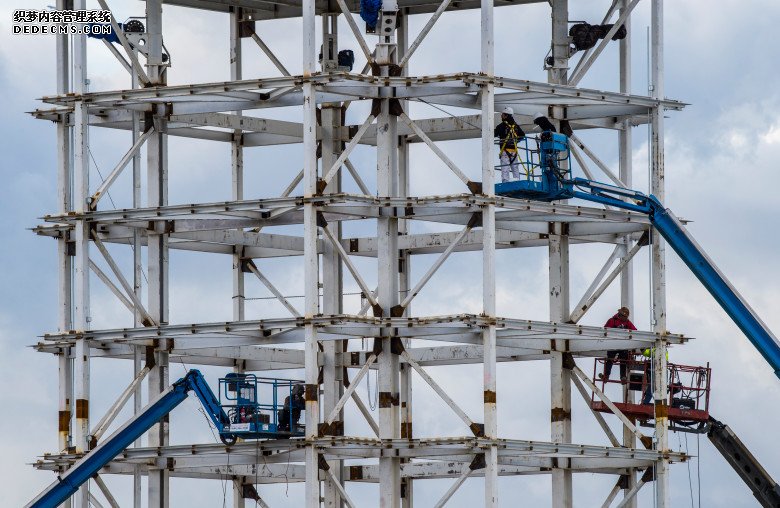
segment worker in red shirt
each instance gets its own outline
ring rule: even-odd
[[[627,362],[629,359],[631,350],[627,349],[623,350],[608,350],[607,357],[603,374],[599,374],[599,378],[603,380],[608,380],[610,376],[615,359],[621,360],[619,365],[620,369],[620,376],[621,382],[625,384],[627,381]],[[615,328],[631,330],[638,330],[629,319],[630,312],[627,307],[621,307],[615,315],[608,320],[604,326],[606,328]]]

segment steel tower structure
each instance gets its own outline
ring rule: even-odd
[[[305,481],[305,496],[297,506],[355,506],[347,486],[354,481],[378,483],[374,506],[413,507],[413,484],[428,478],[451,478],[453,482],[436,506],[444,506],[468,477],[484,477],[484,506],[499,505],[498,475],[550,475],[553,507],[571,507],[574,499],[572,476],[581,471],[615,475],[615,487],[605,495],[607,507],[623,491],[621,506],[635,506],[637,491],[653,480],[658,506],[669,506],[669,464],[686,457],[669,449],[665,411],[658,410],[653,440],[623,416],[623,436],[615,436],[598,413],[594,413],[610,444],[572,444],[571,387],[586,396],[596,387],[577,365],[577,358],[603,355],[605,350],[655,346],[657,373],[666,372],[665,345],[685,340],[666,331],[664,245],[658,238],[651,243],[654,330],[631,333],[576,324],[614,279],[620,281],[622,304],[633,305],[633,257],[646,244],[638,241],[650,230],[647,218],[635,213],[564,203],[542,203],[494,196],[494,127],[499,109],[510,104],[524,125],[541,109],[555,122],[568,121],[574,131],[573,155],[587,175],[592,164],[620,186],[631,187],[632,127],[651,122],[651,193],[664,199],[663,112],[684,106],[663,96],[663,0],[646,0],[652,4],[652,96],[630,95],[631,61],[630,36],[620,41],[619,80],[612,92],[578,87],[611,38],[570,60],[569,0],[550,0],[552,34],[547,83],[494,75],[494,10],[534,0],[383,1],[376,35],[364,36],[352,16],[361,9],[357,0],[172,0],[170,4],[230,14],[230,82],[167,86],[168,63],[162,41],[163,1],[147,0],[144,34],[118,32],[121,45],[106,44],[132,76],[132,90],[87,91],[86,37],[57,37],[57,91],[35,115],[57,123],[59,210],[35,231],[57,240],[59,265],[59,331],[47,334],[36,348],[59,358],[59,451],[37,462],[39,469],[63,470],[98,440],[132,396],[136,411],[142,406],[141,385],[147,382],[149,398],[171,383],[170,361],[257,371],[304,368],[306,384],[306,439],[170,447],[168,419],[157,425],[144,441],[114,460],[103,472],[134,475],[134,507],[145,497],[150,507],[168,507],[172,476],[232,480],[236,508],[252,500],[263,506],[261,483]],[[169,253],[173,248],[232,257],[233,322],[169,322]],[[550,442],[505,439],[498,424],[497,401],[512,401],[496,384],[497,361],[550,360]],[[168,201],[168,136],[181,136],[231,145],[232,201],[183,204]],[[496,315],[496,249],[548,246],[550,283],[538,295],[549,294],[549,323]],[[434,24],[453,9],[479,12],[481,71],[435,76],[408,76],[408,64]],[[479,250],[482,262],[482,313],[416,316],[410,304],[452,253]],[[292,181],[277,197],[244,200],[244,152],[256,146],[301,143],[304,168],[277,166]],[[412,420],[413,370],[418,383],[427,383],[463,422],[463,438],[420,438]],[[411,143],[426,144],[463,183],[462,194],[417,197],[410,183]],[[102,361],[132,361],[137,374],[104,416],[90,413],[90,362],[97,357]],[[430,365],[482,364],[483,413],[467,414],[458,398],[425,372]],[[88,131],[89,126],[128,130],[128,150],[103,182],[89,182]],[[572,305],[569,284],[570,245],[595,242],[611,244],[615,249],[579,303]],[[276,18],[302,18],[303,75],[292,76],[261,37]],[[133,316],[134,326],[95,330],[90,327],[90,282],[105,284]],[[299,310],[275,286],[260,260],[291,255],[303,262],[305,306]],[[257,279],[275,295],[287,313],[250,320],[245,316],[246,278]],[[621,164],[616,174],[576,135],[583,129],[616,130]],[[360,74],[338,70],[338,18],[346,21],[368,63]],[[462,168],[437,146],[437,140],[481,139],[481,168]],[[282,75],[258,78],[242,74],[243,42],[253,39]],[[105,208],[102,198],[125,167],[132,167],[132,209]],[[409,101],[422,98],[433,104],[470,109],[475,113],[457,117],[409,118]],[[369,371],[378,371],[378,419],[374,418],[354,389]],[[639,0],[605,1],[605,21],[628,25]],[[373,436],[351,436],[344,404],[355,404]],[[376,146],[376,168],[351,163],[350,155],[357,144]],[[354,126],[345,123],[346,108],[354,101],[371,101],[371,113]],[[360,310],[344,308],[344,279],[355,281],[365,302]],[[416,281],[410,273],[417,254],[438,254],[432,266]],[[356,256],[376,259],[377,286],[368,282]],[[295,113],[286,121],[263,118],[263,109],[293,106]],[[354,220],[370,225],[372,236],[352,237],[341,228]],[[108,247],[132,250],[132,270],[126,270]],[[409,33],[408,18],[417,13],[429,19],[419,34]],[[85,508],[95,494],[84,487],[68,503]],[[58,0],[57,9],[84,8],[85,0]],[[343,193],[341,177],[353,179],[361,193]],[[98,475],[93,482],[113,504],[112,494]],[[376,188],[370,188],[360,175],[376,170]],[[665,375],[656,375],[656,393],[666,393]],[[434,232],[414,232],[415,222]],[[366,349],[357,348],[357,339],[368,339]]]

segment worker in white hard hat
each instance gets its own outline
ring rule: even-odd
[[[520,180],[519,168],[518,143],[525,137],[525,133],[515,121],[513,117],[514,112],[512,108],[507,106],[501,110],[501,123],[496,126],[494,132],[494,136],[498,138],[501,173],[502,182],[510,181],[510,172],[512,180]]]
[[[538,112],[534,114],[534,122],[542,131],[546,131],[557,132],[557,131],[554,125],[547,117],[544,113]]]

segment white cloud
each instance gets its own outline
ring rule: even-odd
[[[776,307],[779,300],[778,236],[772,234],[778,209],[773,186],[780,130],[776,117],[780,96],[765,84],[778,81],[777,66],[766,66],[764,49],[774,44],[772,25],[777,18],[777,3],[765,0],[745,9],[744,1],[728,0],[711,9],[711,1],[667,2],[667,94],[694,103],[683,113],[671,113],[667,125],[667,203],[681,215],[694,221],[689,228],[773,329],[780,329]],[[53,128],[19,113],[37,106],[32,98],[53,93],[53,42],[43,37],[7,37],[4,30],[0,51],[5,117],[20,121],[3,129],[8,141],[2,162],[8,179],[1,200],[9,236],[2,248],[4,299],[0,356],[3,386],[24,386],[24,390],[3,390],[0,400],[12,415],[29,415],[23,440],[15,426],[19,418],[4,418],[2,475],[23,488],[11,489],[6,503],[19,506],[53,478],[23,465],[43,451],[56,449],[54,359],[23,348],[38,334],[56,328],[53,243],[20,230],[36,223],[36,216],[54,209]],[[780,449],[763,436],[779,415],[777,381],[740,333],[669,251],[669,328],[697,338],[689,346],[672,349],[673,358],[692,363],[711,362],[714,369],[713,414],[732,425],[771,473],[780,471]],[[170,84],[227,80],[227,16],[166,6],[166,44],[173,55]],[[172,258],[172,321],[183,322],[226,320],[230,315],[229,259],[177,253]],[[511,438],[549,439],[549,379],[546,362],[523,362],[499,365],[499,409],[501,434]],[[497,74],[544,81],[540,63],[548,48],[549,18],[546,5],[508,7],[497,10]],[[228,199],[229,167],[225,148],[184,140],[171,140],[171,202]],[[499,251],[498,305],[500,314],[539,320],[547,317],[546,248]],[[478,18],[472,11],[447,14],[419,49],[412,72],[435,73],[478,68]],[[481,266],[476,254],[455,254],[414,302],[418,315],[480,311]],[[301,165],[297,146],[247,150],[247,197],[270,196],[282,189]],[[702,441],[703,505],[717,507],[753,506],[751,495],[706,442]],[[425,146],[415,146],[413,166],[414,193],[425,194],[459,191],[462,186]],[[419,382],[415,400],[415,424],[421,434],[463,434],[460,421],[438,417],[447,410]],[[258,23],[258,31],[295,74],[299,69],[300,41],[298,20]],[[480,366],[431,370],[436,379],[453,391],[467,392],[463,405],[471,415],[479,415]],[[93,89],[126,88],[127,77],[97,41],[90,41],[90,75]],[[511,489],[521,489],[528,506],[549,503],[549,479],[543,478],[501,478],[501,504],[514,505]],[[601,248],[572,247],[572,299],[577,298],[606,255]],[[174,415],[175,440],[212,441],[193,404],[180,407]],[[175,480],[176,503],[218,505],[222,486]],[[285,294],[301,294],[302,278],[298,262],[266,262],[271,278]],[[128,148],[126,138],[93,130],[95,157],[103,170]],[[642,3],[634,20],[635,90],[644,90],[644,31],[649,11]],[[96,287],[93,311],[96,324],[126,323],[127,311]],[[575,393],[575,441],[607,443]],[[582,84],[614,90],[613,45]],[[579,503],[601,502],[608,487],[604,478],[583,476],[576,479]],[[248,40],[245,49],[245,77],[279,75],[277,71]],[[476,152],[468,142],[441,144],[466,173],[477,175]],[[646,259],[638,259],[635,313],[639,325],[647,329],[647,281],[643,279]],[[635,129],[635,187],[645,187],[647,150],[643,128]],[[300,485],[261,488],[272,506],[290,505],[302,496]],[[107,406],[130,372],[114,374],[106,390],[94,389],[95,411]],[[685,465],[673,467],[673,506],[689,503]],[[469,480],[460,492],[459,507],[481,504],[481,480]],[[586,317],[587,324],[599,324],[614,308],[614,289]],[[572,5],[572,19],[597,19],[604,8],[591,2]],[[369,148],[355,152],[355,161],[370,186],[375,178]],[[416,486],[420,502],[438,498],[450,483],[444,481]],[[616,164],[611,139],[593,134],[593,145],[612,167]],[[280,307],[258,301],[248,304],[248,316],[284,315]],[[349,486],[362,499],[375,500],[375,486]],[[95,379],[109,379],[110,363],[94,361]],[[368,281],[377,278],[374,260],[359,260]],[[340,28],[341,45],[358,48],[344,23]],[[428,255],[413,266],[415,280],[432,260]],[[369,234],[372,225],[350,225],[350,234]],[[363,105],[350,109],[350,123],[358,122]],[[263,116],[298,115],[289,111],[262,111]],[[424,24],[425,16],[412,17],[413,32]],[[267,294],[253,281],[247,283],[258,296]],[[432,114],[431,108],[414,106],[415,114]],[[120,203],[123,187],[117,182],[116,199]]]

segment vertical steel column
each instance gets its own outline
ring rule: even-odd
[[[242,79],[242,40],[240,36],[240,24],[242,20],[242,10],[232,5],[229,9],[229,56],[230,80],[233,81]],[[241,321],[245,319],[245,277],[242,269],[243,247],[236,244],[232,256],[232,317],[234,321]],[[244,178],[243,157],[243,134],[241,129],[235,129],[233,133],[233,138],[231,142],[231,200],[243,200],[243,182]],[[232,482],[233,488],[233,508],[243,508],[247,505],[243,493],[243,481],[236,480]],[[235,372],[244,372],[243,362],[233,368]],[[242,110],[236,110],[234,115],[242,115]]]
[[[619,176],[621,181],[625,183],[627,187],[632,188],[632,129],[630,121],[626,120],[618,133],[619,151]],[[631,29],[629,16],[624,24],[627,30],[627,36],[619,42],[619,51],[620,92],[627,94],[631,93]],[[633,261],[629,261],[620,274],[621,304],[635,312],[634,305],[634,292]],[[635,435],[628,427],[623,426],[623,445],[633,449],[636,445]],[[623,492],[624,497],[629,496],[631,491],[636,484],[636,469],[629,469],[628,481]],[[621,256],[625,257],[634,245],[629,234],[623,238],[624,245],[621,250]],[[628,390],[626,385],[624,389],[624,400],[630,403],[634,402],[636,397],[634,392]],[[626,506],[630,508],[636,508],[637,504],[636,497],[632,495]],[[630,0],[620,0],[620,11],[621,15],[627,8]]]
[[[327,315],[341,314],[343,309],[343,269],[339,253],[330,242],[324,242],[322,251],[323,313]],[[329,414],[339,401],[344,390],[341,362],[341,353],[346,341],[323,341],[323,398],[322,402],[324,413]],[[342,111],[340,103],[325,103],[321,109],[321,139],[322,167],[330,168],[341,152],[342,143],[340,133]],[[337,14],[322,14],[322,70],[336,64],[338,51]],[[324,507],[339,508],[344,505],[337,488],[330,481],[326,481],[323,486]],[[324,189],[325,194],[341,192],[341,174],[339,171]],[[342,460],[329,461],[333,477],[340,482],[342,478]],[[340,242],[342,236],[342,230],[340,221],[328,225],[334,235]],[[343,429],[343,409],[334,423],[336,428]]]
[[[137,298],[141,301],[143,292],[142,281],[143,272],[142,249],[142,236],[139,228],[133,228],[133,289]],[[141,163],[141,156],[140,151],[132,157],[133,208],[142,208]],[[141,466],[136,464],[133,476],[133,508],[142,508],[142,481]],[[134,349],[134,360],[133,378],[139,372],[145,363],[145,347],[137,345]],[[134,145],[138,141],[140,129],[140,112],[132,111],[132,133],[131,140]],[[142,394],[142,387],[140,383],[133,393],[133,408],[134,414],[138,414],[143,407]],[[134,313],[134,327],[142,326],[142,314],[137,309]],[[132,71],[131,78],[131,88],[137,88],[140,82],[136,73]],[[142,437],[134,442],[134,447],[142,447]]]
[[[74,377],[73,381],[76,416],[73,432],[73,443],[78,454],[89,450],[90,351],[84,337],[76,340],[74,356]],[[88,330],[90,325],[89,246],[89,223],[84,219],[77,221],[74,231],[75,250],[74,269],[74,299],[75,311],[74,328],[78,331]],[[78,214],[88,211],[89,182],[88,111],[85,101],[76,101],[74,105],[73,119],[74,153],[74,183],[73,208]],[[87,71],[86,36],[76,35],[73,40],[73,70],[74,92],[79,95],[86,92]],[[87,508],[89,501],[87,481],[73,497],[73,506],[79,508]],[[74,3],[74,9],[85,9],[85,0],[79,0]]]
[[[148,311],[153,320],[158,323],[168,322],[168,296],[169,292],[168,261],[168,238],[164,221],[157,221],[152,229],[148,230]],[[156,111],[146,116],[146,121],[154,121],[155,133],[147,140],[147,206],[167,206],[168,187],[167,160],[167,140],[164,111]],[[147,73],[152,84],[156,86],[164,86],[166,82],[165,69],[162,59],[162,0],[146,0],[147,28]],[[169,386],[168,345],[167,339],[160,339],[155,349],[155,365],[148,375],[150,400]],[[148,508],[167,508],[169,504],[169,473],[167,469],[150,469],[148,475]],[[148,446],[167,446],[169,433],[169,418],[167,415],[149,431]]]
[[[489,325],[483,329],[483,394],[484,434],[487,439],[498,439],[497,405],[496,328],[492,321]],[[495,233],[495,205],[489,204],[483,207],[482,217],[483,243],[482,247],[483,261],[483,314],[489,318],[495,318],[496,310]],[[493,157],[494,153],[493,139],[495,100],[494,83],[485,84],[481,92],[481,142],[482,168],[482,193],[490,198],[495,196]],[[494,76],[495,41],[494,36],[494,5],[492,0],[481,0],[481,72],[490,77]],[[491,446],[485,450],[484,507],[498,507],[498,477],[497,446]]]
[[[413,398],[411,369],[409,365],[405,363],[400,365],[399,379],[400,395],[400,412],[401,438],[413,439],[412,410]],[[409,167],[410,161],[409,146],[405,136],[398,136],[398,149],[399,195],[404,197],[410,194]],[[408,250],[399,251],[399,293],[401,298],[405,298],[412,287],[411,282],[411,256]],[[409,42],[408,12],[400,12],[397,33],[397,51],[399,61],[407,53]],[[401,508],[412,508],[414,503],[413,492],[413,480],[409,478],[401,478]],[[409,234],[409,226],[407,218],[398,221],[398,230],[399,236]],[[401,101],[402,108],[408,114],[409,101]],[[404,310],[406,316],[410,316],[412,312],[410,303]],[[402,76],[408,75],[408,62],[401,71]],[[403,339],[404,348],[409,347],[411,343],[411,339]],[[401,459],[401,463],[409,462],[409,459]]]
[[[304,174],[303,183],[304,197],[313,197],[317,192],[316,119],[316,104],[313,84],[307,80],[315,70],[316,55],[315,10],[315,0],[304,0],[302,4],[303,70],[303,136]],[[318,459],[313,441],[317,439],[319,418],[319,393],[317,356],[318,351],[317,332],[312,323],[305,323],[305,380],[306,384],[305,405],[306,440],[309,441],[305,451],[306,476],[305,481],[305,507],[315,508],[320,506],[320,486],[318,476]],[[319,313],[319,271],[317,247],[318,240],[317,211],[314,205],[309,202],[304,202],[304,268],[305,318],[310,319]]]
[[[235,7],[231,7],[229,19],[229,44],[230,80],[242,80],[242,50],[240,33],[241,9]],[[244,178],[242,130],[238,129],[233,132],[233,140],[231,144],[231,196],[233,200],[244,200],[243,183]],[[233,256],[233,295],[232,299],[233,319],[237,321],[245,320],[245,280],[242,268],[242,247],[236,246]],[[235,115],[241,115],[243,111],[237,110]]]
[[[382,341],[382,352],[378,357],[379,373],[378,385],[379,391],[379,437],[383,440],[400,438],[399,383],[399,355],[393,353],[391,345],[395,338],[393,329],[383,329],[380,337],[373,339]],[[393,307],[399,304],[398,220],[389,210],[381,209],[377,223],[378,298],[384,317],[390,317]],[[377,192],[380,197],[393,197],[398,195],[397,117],[390,114],[390,88],[380,88],[380,111],[377,117]],[[400,506],[400,459],[383,455],[379,460],[380,484],[380,508],[396,508]],[[383,76],[389,75],[389,66],[396,61],[395,33],[381,36],[376,49],[377,60]],[[382,9],[387,9],[389,1],[385,0]]]
[[[58,431],[58,444],[60,451],[67,451],[70,445],[72,406],[73,372],[70,358],[71,348],[64,348],[57,356],[58,362],[59,392]],[[72,259],[68,252],[68,236],[64,234],[57,241],[58,273],[58,328],[61,333],[73,329],[72,286]],[[62,114],[57,125],[58,210],[61,214],[72,210],[71,187],[71,159],[70,140],[71,130],[68,124],[68,114]],[[56,35],[57,93],[62,96],[70,91],[69,81],[70,75],[69,38],[67,34]],[[64,0],[57,0],[57,10],[71,9],[72,5]],[[69,500],[61,505],[65,508],[70,508],[72,502]]]
[[[550,223],[549,246],[550,321],[558,323],[565,322],[570,314],[569,309],[569,242],[564,223]],[[565,341],[556,341],[550,356],[551,362],[551,438],[552,442],[571,443],[571,373],[569,369],[564,368],[564,354],[568,348]],[[568,30],[568,0],[552,0],[552,52],[553,64],[548,76],[550,83],[564,84],[568,82],[568,65],[569,53]],[[558,508],[571,508],[573,502],[572,493],[572,474],[567,459],[559,459],[557,466],[552,472],[552,506]],[[555,117],[560,118],[561,111],[555,111]]]
[[[665,242],[658,234],[654,234],[651,250],[652,262],[653,330],[663,335],[661,339],[656,342],[654,358],[654,382],[656,446],[658,450],[664,451],[668,450],[667,385],[667,376],[666,341],[663,336],[667,332],[666,313],[665,258]],[[663,0],[652,0],[651,11],[652,96],[657,99],[664,99]],[[651,123],[651,192],[663,202],[665,198],[664,165],[664,107],[657,106],[653,109]],[[655,483],[657,507],[664,508],[670,505],[669,478],[669,463],[666,458],[657,462]]]

